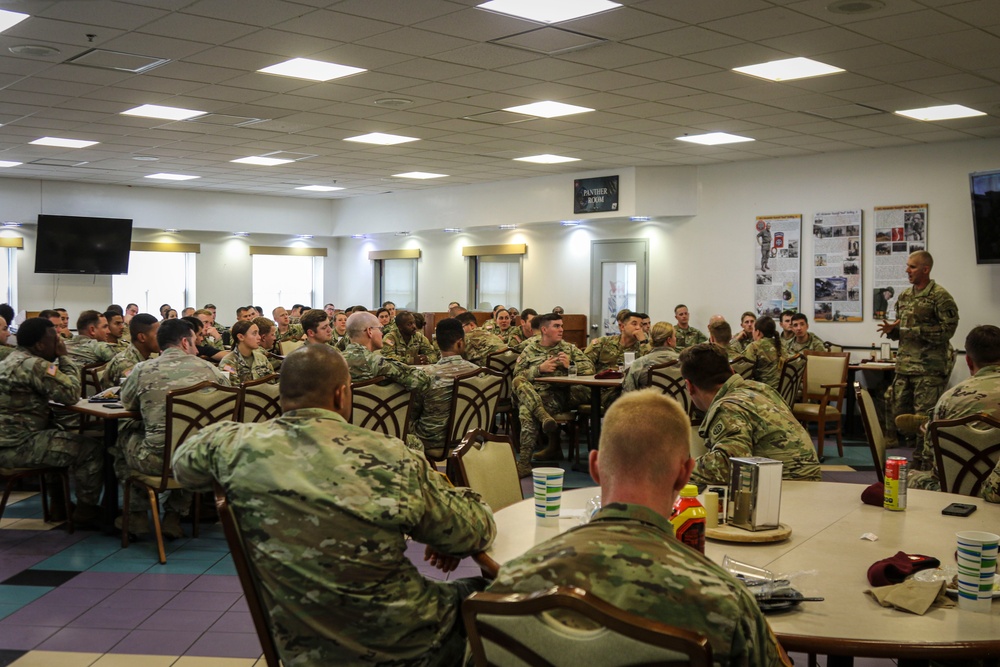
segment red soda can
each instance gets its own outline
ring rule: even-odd
[[[899,511],[905,510],[907,498],[906,497],[908,470],[908,462],[905,457],[891,456],[887,458],[884,479],[884,509]]]

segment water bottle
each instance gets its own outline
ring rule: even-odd
[[[570,362],[568,369],[568,377],[577,377],[577,368],[576,363]]]
[[[704,506],[697,500],[698,490],[696,485],[688,484],[683,488],[674,504],[670,520],[678,540],[703,554],[705,549],[706,512]]]

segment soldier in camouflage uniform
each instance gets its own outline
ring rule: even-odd
[[[753,312],[747,311],[741,315],[741,329],[730,342],[729,348],[733,356],[741,356],[745,350],[753,341],[753,328],[756,320],[756,316]]]
[[[343,354],[348,366],[352,382],[361,382],[381,375],[415,392],[424,393],[431,385],[431,378],[420,370],[397,361],[385,358],[376,352],[382,348],[382,334],[378,319],[369,312],[359,312],[351,315],[347,322],[347,333],[351,341],[347,346]],[[419,419],[419,410],[415,411],[411,405],[411,419]]]
[[[512,325],[512,319],[509,311],[504,308],[500,308],[494,311],[494,318],[495,326],[492,332],[501,339],[506,342],[512,334],[517,328]]]
[[[488,592],[503,594],[540,592],[556,586],[576,586],[619,608],[648,619],[704,635],[710,643],[715,664],[729,666],[773,667],[790,664],[751,594],[736,578],[698,552],[676,540],[669,518],[675,499],[688,478],[693,463],[689,454],[690,422],[678,403],[653,389],[626,394],[607,411],[599,449],[590,453],[590,471],[601,486],[603,507],[586,523],[535,546],[523,555],[504,564]]]
[[[449,417],[455,377],[481,368],[477,365],[462,358],[461,354],[464,349],[464,330],[460,322],[453,318],[446,318],[437,323],[436,330],[436,339],[442,347],[440,360],[425,371],[433,379],[430,389],[414,398],[414,407],[419,407],[420,418],[412,421],[412,427],[407,436],[407,445],[419,451],[445,448],[445,430]]]
[[[936,421],[957,419],[975,414],[985,414],[1000,419],[1000,328],[992,325],[983,325],[974,328],[965,339],[966,360],[971,376],[942,394],[931,414],[931,420]],[[940,490],[940,481],[929,432],[923,440],[921,458],[932,461],[931,471],[911,471],[907,483],[910,488]]]
[[[519,325],[511,327],[509,335],[506,341],[508,348],[518,352],[522,351],[528,339],[538,331],[533,331],[531,321],[538,315],[534,309],[528,308],[521,312],[521,321]]]
[[[274,345],[271,351],[276,354],[280,354],[280,343],[287,341],[299,341],[304,339],[304,332],[300,324],[292,324],[288,313],[285,308],[279,306],[272,310],[272,319],[276,322],[277,326],[276,337]]]
[[[346,334],[346,325],[348,314],[342,311],[338,311],[333,318],[333,337],[330,344],[342,352],[350,341],[349,337]]]
[[[211,347],[218,351],[223,351],[226,349],[223,337],[222,331],[214,322],[214,315],[210,309],[201,309],[195,311],[194,315],[202,324],[202,345]]]
[[[105,341],[112,349],[115,354],[125,351],[128,347],[130,340],[125,337],[125,331],[126,327],[122,315],[118,312],[114,310],[108,310],[103,314],[108,324],[108,330]]]
[[[982,497],[989,502],[1000,503],[1000,460],[997,465],[984,483],[981,492]]]
[[[687,383],[693,404],[707,413],[698,433],[704,438],[708,452],[698,458],[691,478],[693,482],[728,485],[730,480],[730,457],[766,457],[781,461],[783,479],[820,481],[820,468],[815,449],[806,430],[797,422],[781,397],[767,385],[745,379],[733,373],[723,350],[714,344],[701,344],[681,352],[681,372]]]
[[[97,521],[102,482],[103,460],[100,443],[76,433],[63,430],[56,423],[49,401],[67,404],[75,404],[81,393],[80,367],[66,353],[65,345],[53,324],[45,318],[32,318],[25,321],[18,330],[19,346],[0,363],[0,466],[21,467],[67,466],[72,469],[76,490],[77,506],[73,517],[78,528],[93,527]]]
[[[494,334],[476,327],[475,314],[465,311],[456,316],[466,332],[465,341],[465,352],[464,356],[467,360],[480,366],[486,366],[488,362],[488,355],[507,349],[506,342]]]
[[[133,336],[131,344],[124,351],[119,353],[110,361],[101,375],[100,380],[102,389],[106,389],[116,386],[120,386],[135,365],[149,358],[151,354],[160,352],[156,337],[160,321],[150,314],[142,313],[134,316],[131,321]]]
[[[108,323],[106,318],[100,313],[95,310],[86,310],[80,314],[77,324],[77,335],[66,341],[67,352],[77,365],[82,366],[105,363],[111,360],[116,353],[105,341],[108,333]]]
[[[7,344],[10,335],[9,328],[9,324],[4,317],[0,317],[0,362],[4,359],[17,348]]]
[[[383,357],[396,360],[403,363],[423,365],[436,362],[441,355],[431,344],[423,333],[417,330],[416,320],[412,312],[400,311],[395,318],[395,331],[386,335],[383,328],[383,345],[381,353]]]
[[[826,352],[825,343],[817,336],[809,332],[809,325],[807,316],[803,313],[796,313],[791,316],[791,329],[793,336],[791,340],[782,340],[782,357],[786,358],[794,356],[808,350]]]
[[[621,333],[593,339],[584,352],[591,361],[596,372],[623,367],[625,352],[633,352],[636,358],[640,358],[651,350],[648,336],[642,331],[640,314],[626,310],[618,314],[618,323]],[[601,391],[602,409],[606,410],[609,405],[620,396],[621,388],[606,388]]]
[[[122,385],[120,396],[123,407],[127,410],[140,412],[142,418],[124,421],[119,431],[118,448],[123,454],[128,468],[152,475],[158,475],[162,472],[166,424],[166,395],[169,391],[188,387],[206,380],[230,387],[229,377],[210,363],[196,357],[196,337],[191,324],[183,319],[162,321],[156,336],[161,352],[159,357],[138,363]],[[174,490],[167,493],[162,530],[164,537],[182,537],[180,517],[189,513],[192,495],[188,490]],[[131,496],[130,532],[137,534],[149,531],[146,512],[149,507],[145,492],[135,492]],[[116,473],[124,484],[127,477],[116,460]]]
[[[672,325],[666,322],[658,322],[651,328],[651,335],[652,351],[636,360],[628,367],[622,386],[622,392],[633,391],[648,386],[648,371],[651,366],[678,360],[679,354],[675,348],[676,344],[675,334],[676,330]]]
[[[231,331],[235,344],[233,350],[218,363],[219,368],[224,372],[229,374],[234,386],[273,375],[274,371],[265,353],[260,347],[260,335],[258,326],[252,321],[236,322]]]
[[[407,536],[427,545],[426,556],[446,573],[457,564],[457,558],[488,549],[497,531],[490,509],[469,488],[453,488],[421,455],[408,449],[398,440],[345,422],[351,406],[350,379],[342,355],[327,346],[305,346],[288,355],[281,381],[282,417],[260,424],[221,423],[210,426],[185,441],[172,458],[176,479],[193,489],[210,490],[214,480],[225,489],[231,507],[251,547],[248,551],[258,574],[263,605],[269,610],[280,659],[285,665],[390,666],[412,665],[429,667],[461,664],[465,645],[458,611],[461,599],[486,584],[481,578],[440,581],[424,578],[407,557]]]
[[[529,342],[518,358],[513,371],[512,392],[516,402],[521,427],[518,472],[523,477],[531,474],[530,460],[538,440],[540,430],[546,433],[554,432],[558,427],[551,414],[573,409],[590,401],[590,391],[587,387],[532,382],[539,376],[567,376],[569,364],[576,364],[578,375],[591,375],[595,372],[592,362],[579,348],[563,340],[563,325],[561,315],[550,313],[536,318],[539,324],[540,338],[536,341]],[[539,461],[545,458],[551,459],[555,452],[547,449],[538,454]]]
[[[782,344],[773,319],[768,316],[763,316],[756,321],[754,332],[754,342],[749,345],[742,356],[752,364],[752,379],[765,384],[777,391],[780,377],[779,366]]]
[[[959,320],[958,308],[953,298],[945,289],[929,278],[933,263],[930,253],[920,251],[911,253],[907,261],[906,272],[911,285],[899,296],[896,307],[898,319],[891,323],[884,321],[877,329],[889,339],[899,341],[895,380],[892,385],[893,403],[892,416],[908,413],[928,416],[944,390],[953,367],[955,356],[950,340],[956,331]],[[932,463],[923,456],[923,450],[919,449],[914,454],[913,465],[916,470],[929,470]]]
[[[679,351],[688,347],[708,341],[708,337],[698,329],[689,326],[690,316],[687,306],[683,304],[678,304],[674,310],[677,325],[674,329],[676,340],[676,349]]]

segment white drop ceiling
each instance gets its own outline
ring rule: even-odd
[[[0,7],[32,15],[0,36],[0,160],[26,163],[0,172],[0,176],[317,198],[338,198],[630,166],[700,165],[1000,136],[1000,9],[998,0],[883,0],[883,8],[851,15],[828,10],[833,0],[622,0],[620,9],[555,25],[545,25],[475,9],[480,0],[0,0]],[[845,69],[846,73],[775,84],[733,72],[730,68],[801,55]],[[323,83],[261,74],[255,71],[297,56],[364,68],[367,72]],[[961,103],[988,115],[952,121],[921,122],[894,115],[893,110]],[[546,120],[497,111],[545,99],[593,108],[594,112]],[[214,115],[180,123],[119,114],[143,103],[203,110]],[[754,138],[754,142],[712,147],[675,141],[678,135],[723,131]],[[390,147],[342,141],[369,131],[404,135],[421,140]],[[42,136],[92,140],[99,144],[78,150],[28,145]],[[231,163],[234,158],[280,153],[296,160],[275,168]],[[577,163],[542,165],[511,160],[540,153],[574,157]],[[70,62],[143,67],[162,58],[169,62],[137,74]],[[184,183],[150,181],[145,175],[164,172],[200,176]],[[449,174],[447,178],[411,182],[391,175],[414,171]],[[52,55],[18,55],[8,49],[26,44],[57,49]],[[345,189],[321,194],[294,188],[335,184]]]

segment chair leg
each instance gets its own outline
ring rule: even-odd
[[[159,560],[160,564],[166,564],[165,548],[160,519],[158,497],[157,493],[152,489],[148,487],[146,489],[149,496],[152,517],[157,545]]]
[[[0,499],[0,519],[2,519],[9,497],[13,489],[14,484],[17,478],[15,477],[10,477],[6,482],[2,499]]]
[[[817,423],[817,443],[818,455],[821,461],[824,457],[825,435],[825,420],[821,419]]]
[[[50,514],[48,490],[45,473],[38,475],[43,513],[43,521],[48,522],[50,521]]]
[[[70,495],[69,470],[64,468],[60,474],[64,496],[67,529],[69,534],[74,533],[75,528],[73,520],[73,510]]]
[[[841,425],[838,425],[838,429],[836,433],[837,441],[838,455],[842,458],[844,455],[842,436],[842,432],[843,428]]]
[[[193,492],[193,499],[194,505],[192,535],[194,537],[198,537],[201,517],[201,492]]]
[[[130,480],[126,479],[123,485],[124,489],[123,493],[121,543],[123,548],[128,548],[129,544],[129,539],[128,535],[130,511],[130,500],[132,488],[132,484]]]

